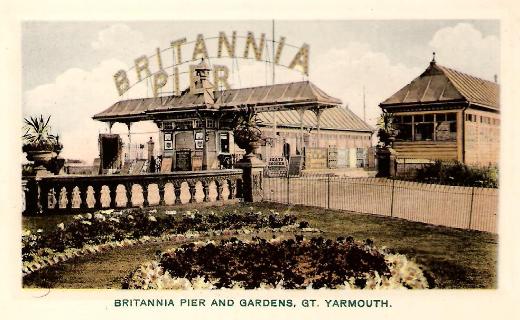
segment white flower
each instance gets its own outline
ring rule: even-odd
[[[79,220],[83,219],[83,216],[80,214],[76,215],[74,217],[75,220]]]
[[[148,220],[152,222],[156,222],[157,221],[155,217],[150,215],[148,216]]]
[[[119,219],[112,217],[108,219],[110,220],[108,221],[116,222],[114,223],[119,223],[120,222]]]
[[[174,215],[178,213],[174,210],[168,210],[170,211],[165,211],[165,214],[168,215]]]
[[[194,279],[193,279],[191,283],[192,288],[195,289],[211,289],[214,287],[212,283],[210,282],[206,282],[204,278],[202,277],[198,277]]]
[[[127,217],[129,220],[133,220],[134,218],[132,215],[128,215]]]
[[[64,227],[64,223],[61,223],[57,225],[58,229],[63,230],[64,230],[65,226]],[[40,228],[39,230],[41,230]]]
[[[153,209],[148,211],[149,213],[153,214],[157,213],[157,209]]]
[[[106,220],[105,216],[99,213],[95,213],[94,216],[94,218],[101,221],[105,221]]]
[[[82,224],[91,225],[92,223],[90,221],[82,220],[81,222]]]
[[[92,214],[91,213],[87,213],[86,216],[87,219],[92,219]]]
[[[108,209],[106,210],[101,210],[100,213],[105,214],[110,214],[114,212],[114,209]]]
[[[37,233],[42,233],[43,231],[43,229],[37,229]],[[63,225],[63,223],[60,224]],[[57,226],[60,227],[60,225]]]

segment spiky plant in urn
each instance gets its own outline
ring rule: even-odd
[[[383,113],[378,120],[377,127],[378,127],[378,131],[377,135],[379,139],[378,147],[385,148],[391,148],[396,137],[398,132],[394,127],[393,123],[394,121],[394,117],[392,113]]]
[[[235,143],[242,149],[246,151],[244,157],[235,164],[235,167],[243,169],[242,176],[242,197],[245,202],[252,202],[261,201],[263,193],[262,189],[263,173],[263,169],[266,165],[260,159],[255,156],[255,152],[262,144],[265,138],[258,126],[255,112],[253,108],[247,108],[237,113],[234,123],[233,135]]]
[[[235,122],[233,130],[234,140],[238,147],[246,151],[246,156],[253,156],[261,145],[265,138],[257,123],[256,114],[253,109],[249,108],[238,113]]]
[[[395,152],[392,147],[398,132],[395,128],[393,123],[394,121],[394,114],[385,112],[380,117],[377,124],[378,130],[377,134],[379,141],[376,150],[376,156],[378,160],[378,166],[377,164],[378,171],[377,176],[382,177],[395,176],[396,173]]]
[[[26,153],[27,160],[34,162],[34,167],[37,171],[46,170],[52,160],[57,158],[63,147],[59,140],[59,136],[51,133],[50,116],[46,118],[42,115],[39,116],[24,118],[24,128],[25,132],[22,137],[23,141],[22,151]]]

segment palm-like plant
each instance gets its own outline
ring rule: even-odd
[[[393,120],[394,122],[394,115],[391,113],[383,113],[380,117],[377,123],[378,130],[377,135],[379,139],[379,143],[380,147],[386,147],[390,146],[392,142],[395,138],[397,132],[394,127]]]
[[[22,137],[24,142],[23,149],[24,152],[29,151],[53,151],[59,153],[63,147],[59,140],[59,136],[57,135],[51,134],[51,127],[49,124],[51,116],[49,116],[45,119],[42,114],[40,116],[25,118],[24,121],[24,128],[25,132]]]

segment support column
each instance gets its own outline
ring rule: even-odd
[[[206,170],[208,169],[207,158],[207,136],[206,123],[206,119],[202,117],[201,121],[203,129],[203,146],[202,165],[202,170]]]
[[[304,136],[303,121],[304,117],[305,109],[299,109],[298,111],[300,118],[300,144],[299,142],[300,146],[299,147],[300,155],[303,156],[304,140]]]
[[[314,111],[316,115],[317,121],[316,126],[317,124],[317,130],[316,143],[316,147],[319,148],[320,148],[320,122],[322,111],[322,110],[318,108],[319,109],[315,109]]]
[[[128,162],[130,160],[131,144],[131,122],[127,123],[125,124],[127,124],[128,132],[128,154],[127,158]]]

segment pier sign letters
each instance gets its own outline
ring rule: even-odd
[[[266,39],[264,32],[257,39],[253,32],[247,32],[247,36],[238,36],[235,30],[229,35],[220,31],[218,37],[206,38],[200,33],[195,40],[188,42],[186,38],[182,38],[172,41],[167,49],[156,48],[155,54],[150,56],[142,55],[134,60],[134,65],[128,70],[119,70],[113,76],[118,94],[121,96],[136,84],[144,80],[151,81],[153,95],[157,97],[164,87],[168,91],[172,91],[174,95],[180,95],[179,74],[188,73],[190,84],[194,82],[194,71],[195,65],[189,65],[188,71],[179,71],[179,66],[202,59],[209,60],[213,58],[219,58],[228,57],[232,59],[247,59],[265,62],[295,70],[307,75],[309,71],[309,45],[305,43],[299,47],[287,44],[285,37],[280,37],[278,41]],[[226,65],[213,65],[213,82],[216,88],[220,86],[226,89],[230,88],[228,81],[229,69]],[[217,40],[216,55],[209,56],[206,41]],[[284,54],[286,47],[298,49],[294,55]],[[272,59],[266,51],[268,42],[273,50]],[[242,46],[237,46],[237,41],[242,42]],[[244,50],[236,52],[240,47]]]

